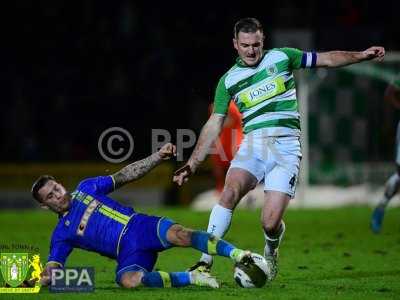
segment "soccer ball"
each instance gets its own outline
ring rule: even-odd
[[[251,256],[254,260],[254,264],[247,265],[240,263],[235,263],[234,274],[234,279],[239,286],[245,288],[252,288],[256,287],[259,288],[265,285],[267,281],[268,277],[269,269],[268,265],[264,257],[260,254],[252,253]]]

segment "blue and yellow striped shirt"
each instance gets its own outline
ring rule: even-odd
[[[72,199],[70,209],[65,215],[60,218],[52,236],[49,255],[48,262],[56,262],[63,265],[74,247],[96,252],[107,257],[114,258],[118,256],[120,238],[124,229],[135,212],[133,208],[122,205],[106,195],[114,190],[114,184],[112,176],[101,176],[82,180],[72,195]]]

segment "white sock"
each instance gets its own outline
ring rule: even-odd
[[[392,198],[397,192],[400,186],[400,178],[397,172],[396,172],[387,180],[385,190],[384,195],[381,200],[380,199],[379,206],[381,206],[386,207],[389,202]]]
[[[230,227],[232,216],[232,210],[224,207],[218,204],[216,204],[213,208],[210,214],[209,222],[207,232],[210,233],[219,238],[222,238]],[[199,261],[203,261],[209,264],[212,264],[213,259],[211,255],[203,253]]]
[[[285,224],[282,219],[281,224],[279,231],[275,236],[272,237],[268,236],[264,231],[264,235],[266,243],[264,251],[264,255],[266,256],[273,255],[279,247],[280,244],[284,234],[286,228]]]

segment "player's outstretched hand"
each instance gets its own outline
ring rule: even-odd
[[[189,178],[192,173],[192,170],[188,163],[184,165],[184,166],[174,172],[173,181],[174,182],[181,186],[182,184],[187,182]]]
[[[365,58],[365,60],[373,60],[382,61],[385,55],[385,49],[382,47],[378,46],[374,46],[367,49],[362,52]]]
[[[168,144],[163,145],[158,152],[159,155],[162,160],[167,160],[174,156],[176,156],[176,146],[171,143],[166,143]]]
[[[37,280],[38,279],[34,279],[32,280],[25,280],[17,287],[21,287],[25,288],[30,287],[34,287]]]

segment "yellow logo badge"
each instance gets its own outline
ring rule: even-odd
[[[240,93],[239,97],[244,104],[246,108],[250,108],[264,101],[272,98],[286,91],[284,80],[281,76],[272,80],[265,80],[261,82],[257,85],[250,88]]]
[[[32,255],[30,260],[30,254],[26,253],[1,253],[0,256],[1,274],[5,283],[5,287],[0,287],[0,293],[38,293],[40,290],[40,275],[43,269],[42,265],[40,261],[40,256],[37,254]]]

